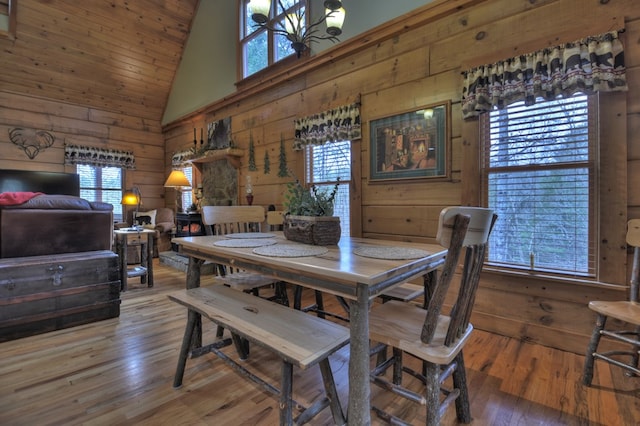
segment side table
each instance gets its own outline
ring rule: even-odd
[[[145,229],[139,230],[122,229],[114,231],[116,242],[116,249],[119,259],[121,282],[121,291],[126,291],[128,287],[126,279],[140,276],[142,284],[147,283],[148,287],[153,287],[153,236],[156,234],[154,230]],[[140,265],[129,268],[127,258],[127,246],[140,246]]]

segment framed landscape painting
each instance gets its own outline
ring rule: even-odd
[[[400,179],[444,178],[448,176],[450,102],[439,104],[431,105],[412,111],[371,121],[370,126],[370,181],[379,181]]]

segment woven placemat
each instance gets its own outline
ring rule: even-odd
[[[213,243],[213,245],[222,247],[237,248],[246,248],[257,247],[276,244],[277,240],[263,238],[261,239],[229,239],[217,241]]]
[[[300,244],[276,244],[274,245],[258,247],[253,249],[254,253],[266,256],[277,257],[296,257],[317,256],[325,254],[329,251],[326,247]]]
[[[233,233],[225,234],[225,237],[235,239],[249,239],[268,238],[272,238],[276,237],[276,235],[271,233],[253,232],[246,232],[242,233]]]
[[[421,258],[429,255],[430,253],[424,250],[419,249],[385,246],[378,246],[374,247],[359,247],[353,250],[353,253],[360,256],[379,259],[394,260],[404,260]]]

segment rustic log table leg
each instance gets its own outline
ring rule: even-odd
[[[370,385],[369,350],[369,297],[366,285],[358,284],[356,291],[357,300],[351,301],[350,318],[350,342],[349,373],[349,396],[347,417],[349,425],[359,426],[371,424],[370,413],[370,396],[371,392]]]
[[[128,284],[127,283],[128,276],[127,273],[127,257],[126,259],[127,251],[127,235],[117,235],[116,238],[117,251],[119,259],[120,270],[121,284],[121,291],[127,291]]]
[[[147,237],[147,265],[146,263],[147,271],[147,283],[148,287],[153,287],[154,283],[153,274],[153,234],[148,232]]]
[[[201,265],[204,263],[204,260],[196,258],[190,256],[188,265],[186,287],[188,289],[200,287]],[[190,340],[191,344],[189,349],[193,350],[202,347],[202,324],[201,315],[190,310],[189,313],[190,321],[193,314],[194,318],[193,334]]]

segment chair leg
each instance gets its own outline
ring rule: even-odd
[[[320,318],[325,319],[324,306],[323,297],[322,292],[321,292],[317,290],[314,291],[315,295],[315,299],[317,308],[317,316]]]
[[[294,300],[294,304],[293,308],[296,310],[301,310],[301,308],[302,286],[296,285],[293,286]]]
[[[402,385],[403,360],[403,351],[397,348],[393,347],[393,363],[392,382],[397,385]]]
[[[582,381],[583,385],[590,386],[592,382],[594,370],[594,354],[597,350],[601,337],[601,332],[604,328],[606,323],[607,317],[601,314],[597,314],[596,324],[593,330],[592,334],[585,357],[585,362]]]
[[[279,403],[280,411],[280,426],[293,425],[292,406],[292,391],[293,369],[292,364],[283,360],[281,372],[281,382],[280,405]]]
[[[275,284],[275,302],[276,302],[285,306],[290,306],[290,304],[287,291],[287,284],[284,282],[280,281]]]
[[[426,404],[426,426],[438,426],[440,423],[440,385],[439,381],[440,369],[437,364],[427,363],[426,370],[426,388],[425,392]]]
[[[471,416],[470,412],[468,388],[467,389],[466,371],[464,363],[463,352],[460,351],[455,360],[456,368],[452,375],[453,383],[455,389],[458,389],[459,395],[455,402],[458,421],[466,424],[471,422]]]

